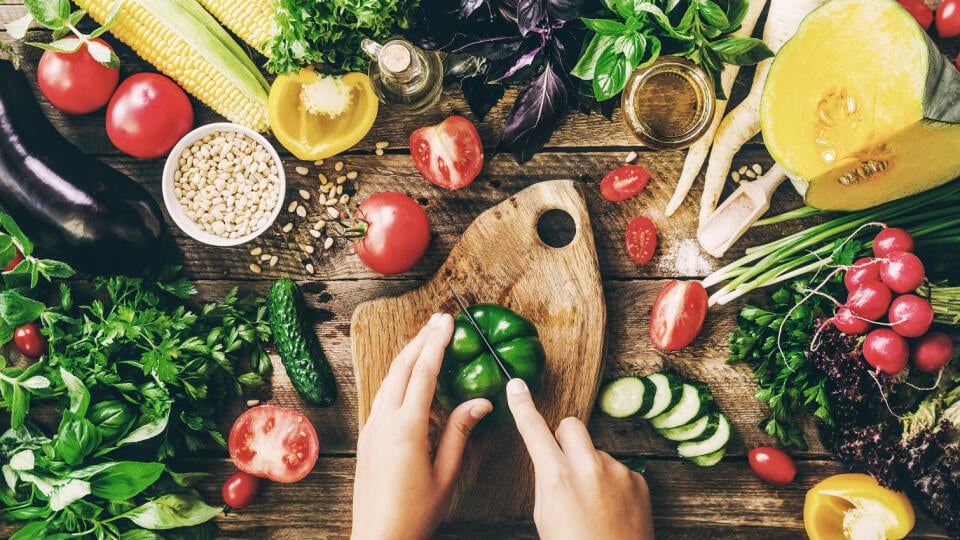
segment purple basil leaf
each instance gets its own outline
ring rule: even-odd
[[[464,53],[484,58],[492,63],[503,62],[508,62],[512,65],[514,59],[520,52],[525,42],[520,36],[498,36],[479,40],[468,44],[452,52],[455,53]]]
[[[538,28],[543,20],[546,12],[543,0],[519,0],[517,7],[517,22],[521,35],[526,36],[529,32]]]
[[[499,101],[503,97],[505,90],[505,85],[487,83],[482,76],[464,78],[461,82],[461,90],[473,114],[479,121],[483,121],[485,116]]]
[[[520,164],[527,161],[546,144],[566,110],[568,102],[568,90],[561,77],[554,72],[552,63],[548,62],[540,76],[534,79],[521,90],[513,107],[507,117],[506,124],[497,148],[510,151]]]
[[[488,82],[496,82],[504,84],[525,84],[539,73],[546,60],[547,55],[542,53],[545,49],[543,36],[532,32],[521,44],[515,55],[493,62],[489,62],[489,68],[486,73]]]
[[[565,21],[570,21],[578,18],[580,15],[582,0],[546,0],[546,9],[549,16],[553,19]]]
[[[460,0],[460,11],[461,17],[466,18],[470,16],[475,10],[483,4],[485,0]]]
[[[499,79],[509,79],[519,73],[526,68],[529,69],[534,63],[538,56],[543,51],[546,44],[546,40],[542,39],[541,44],[519,57],[514,65],[507,70]]]

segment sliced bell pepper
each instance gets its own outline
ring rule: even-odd
[[[484,344],[483,340],[462,311],[455,317],[453,337],[446,349],[438,381],[437,396],[442,405],[449,411],[464,401],[480,397],[489,398],[495,407],[490,415],[492,423],[498,423],[509,417],[509,411],[506,401],[505,387],[508,379]],[[505,307],[493,304],[477,304],[468,309],[512,377],[522,378],[534,394],[541,386],[546,361],[546,356],[535,326],[528,319]]]
[[[896,540],[906,537],[915,524],[915,515],[909,499],[902,493],[880,486],[874,478],[866,474],[850,473],[831,476],[815,485],[807,492],[804,508],[804,523],[806,531],[811,540],[838,540],[885,539]]]
[[[359,142],[373,126],[380,105],[367,75],[360,73],[348,73],[342,77],[341,83],[350,89],[350,102],[344,111],[336,116],[320,113],[311,113],[300,94],[303,87],[317,82],[318,74],[310,68],[304,68],[298,72],[278,76],[271,86],[268,102],[269,122],[275,137],[283,146],[301,160],[315,160],[327,158],[350,148]]]

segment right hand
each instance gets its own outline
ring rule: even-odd
[[[554,435],[536,408],[526,384],[520,379],[512,379],[507,386],[508,403],[519,431],[533,462],[535,473],[535,496],[534,521],[541,538],[546,540],[594,538],[608,540],[625,539],[652,539],[654,535],[649,491],[644,478],[631,470],[605,452],[595,449],[585,426],[580,420],[572,417],[562,420]]]

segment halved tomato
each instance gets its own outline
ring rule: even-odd
[[[411,134],[409,145],[414,164],[424,177],[433,184],[452,190],[467,186],[477,177],[483,166],[484,157],[481,140],[475,126],[467,119],[461,116],[451,116],[438,124],[418,129]]]
[[[248,410],[239,416],[232,426],[228,440],[228,450],[233,461],[240,470],[256,476],[283,483],[295,482],[305,477],[315,465],[319,452],[319,443],[315,429],[304,415],[291,409],[269,405],[261,405]]]
[[[678,350],[690,344],[698,334],[704,322],[708,305],[708,295],[702,284],[697,281],[688,281],[670,280],[654,301],[650,319],[650,335],[653,346],[665,350]]]
[[[650,176],[648,171],[643,167],[635,165],[625,165],[617,168],[607,173],[601,181],[600,186],[601,195],[607,200],[613,202],[617,202],[622,201],[637,194],[644,189],[648,182]]]
[[[649,218],[643,217],[639,217],[632,220],[628,226],[625,235],[626,246],[628,255],[636,264],[644,264],[650,261],[654,254],[657,243],[657,238],[655,225]]]

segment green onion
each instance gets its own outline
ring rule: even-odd
[[[960,286],[949,286],[945,284],[930,283],[929,281],[925,281],[917,291],[920,295],[929,300],[934,310],[934,322],[937,323],[951,325],[956,325],[960,324]]]

